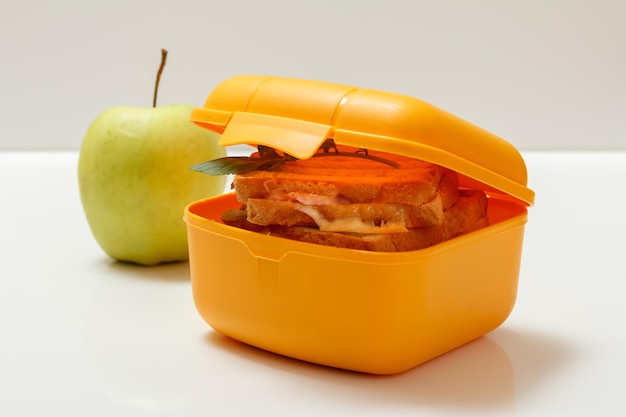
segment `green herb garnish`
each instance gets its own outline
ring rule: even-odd
[[[210,175],[216,176],[234,174],[240,174],[258,170],[272,171],[289,161],[295,161],[298,159],[288,154],[282,154],[270,147],[258,144],[257,148],[259,156],[238,156],[224,157],[192,165],[190,169]],[[395,168],[400,168],[396,162],[369,154],[366,149],[360,149],[355,152],[340,152],[332,139],[327,139],[320,147],[321,152],[316,153],[311,157],[320,157],[343,156],[366,159],[385,164]]]

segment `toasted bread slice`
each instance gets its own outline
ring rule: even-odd
[[[239,201],[246,202],[250,198],[263,198],[286,199],[282,196],[297,193],[326,197],[338,203],[393,203],[415,205],[427,203],[433,199],[440,182],[447,170],[434,164],[410,158],[379,152],[371,152],[372,156],[384,158],[397,164],[396,168],[377,161],[343,156],[325,156],[287,162],[274,171],[256,171],[236,175],[232,183]]]
[[[444,219],[441,225],[435,226],[410,228],[406,232],[375,234],[342,233],[322,231],[315,227],[301,226],[286,227],[282,226],[261,226],[248,222],[246,210],[230,210],[224,213],[222,220],[227,224],[245,229],[281,237],[312,243],[345,248],[373,251],[392,252],[416,250],[428,247],[488,225],[488,221],[486,213],[487,199],[482,191],[470,191],[461,191],[461,195],[457,203],[444,213]]]

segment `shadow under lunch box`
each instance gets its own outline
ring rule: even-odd
[[[459,188],[482,189],[488,196],[489,226],[424,249],[397,253],[360,251],[306,243],[244,230],[224,224],[219,218],[226,209],[241,207],[233,192],[189,204],[183,213],[187,224],[193,297],[200,316],[216,331],[253,346],[294,358],[328,366],[374,374],[400,373],[486,334],[504,322],[515,304],[527,208],[534,203],[534,192],[528,188],[525,163],[517,150],[508,142],[468,122],[414,97],[337,84],[288,78],[248,75],[233,77],[221,83],[209,95],[203,108],[193,110],[191,122],[221,134],[220,146],[247,144],[269,146],[301,159],[311,157],[329,137],[338,144],[387,152],[417,158],[452,169],[459,174]]]

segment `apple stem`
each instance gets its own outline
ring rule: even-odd
[[[154,89],[153,100],[153,107],[156,107],[158,91],[161,75],[164,67],[166,63],[167,55],[167,50],[163,49],[161,49],[161,60],[159,68],[156,76],[156,80]]]

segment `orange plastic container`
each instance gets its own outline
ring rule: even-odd
[[[230,227],[219,221],[223,210],[240,206],[232,193],[192,203],[184,210],[188,231],[193,298],[200,315],[215,330],[246,343],[293,358],[344,369],[377,374],[399,373],[462,345],[498,327],[509,315],[515,303],[527,209],[534,201],[534,192],[527,188],[526,166],[518,151],[506,141],[474,125],[418,99],[402,95],[315,81],[263,76],[236,76],[221,83],[208,97],[204,107],[193,110],[191,121],[221,134],[220,145],[227,146],[239,144],[262,144],[282,150],[300,158],[310,157],[326,139],[333,138],[336,143],[409,156],[439,164],[459,172],[461,186],[487,191],[490,226],[426,249],[392,254],[343,249],[288,240]]]

